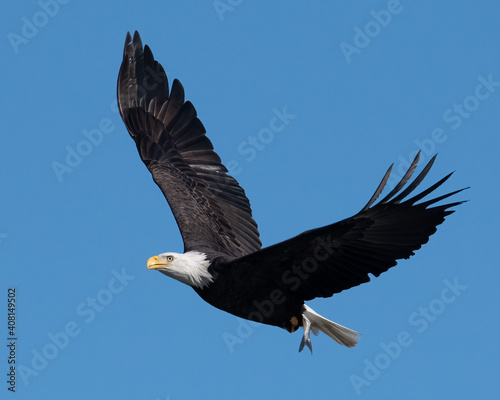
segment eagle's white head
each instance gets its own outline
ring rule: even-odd
[[[148,269],[155,269],[181,282],[194,287],[202,288],[209,285],[213,280],[213,276],[209,273],[208,268],[210,264],[204,253],[194,251],[190,251],[183,254],[171,252],[163,253],[148,259],[147,264]]]

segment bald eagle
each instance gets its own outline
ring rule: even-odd
[[[302,326],[304,331],[299,351],[306,345],[312,350],[310,333],[323,332],[341,345],[355,347],[359,333],[322,317],[306,305],[305,301],[320,297],[326,297],[369,281],[369,273],[377,277],[396,264],[396,260],[408,258],[427,241],[436,229],[461,201],[429,207],[463,189],[418,203],[447,180],[450,174],[419,194],[408,198],[428,173],[435,160],[435,155],[415,179],[405,188],[420,159],[418,154],[402,179],[381,201],[375,203],[389,179],[391,166],[367,204],[355,215],[339,222],[305,232],[283,242],[262,249],[258,230],[245,192],[222,164],[211,143],[193,105],[184,99],[184,88],[178,80],[174,80],[170,89],[167,76],[147,45],[143,47],[139,34],[135,32],[133,38],[127,33],[117,88],[119,111],[128,131],[135,142],[140,156],[167,200],[179,227],[184,243],[184,253],[166,252],[148,259],[147,266],[192,287],[202,299],[215,307],[242,318],[283,328],[292,333]]]

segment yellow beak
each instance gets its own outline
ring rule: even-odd
[[[157,269],[166,267],[170,267],[171,265],[167,263],[163,263],[159,261],[159,257],[158,256],[154,256],[150,258],[149,258],[147,262],[147,269],[151,270],[153,269]]]

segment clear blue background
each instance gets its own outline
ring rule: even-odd
[[[475,94],[481,79],[500,82],[500,2],[491,1],[343,1],[231,1],[94,2],[70,1],[57,7],[41,1],[4,2],[1,14],[2,136],[0,161],[1,305],[0,397],[22,399],[253,399],[257,398],[488,399],[498,395],[498,239],[500,88],[497,83]],[[182,251],[181,237],[166,202],[140,160],[115,108],[116,81],[126,32],[137,30],[170,76],[182,82],[223,162],[240,164],[236,176],[250,198],[264,246],[272,244],[304,231],[351,216],[364,206],[391,162],[398,173],[421,143],[424,161],[436,152],[440,153],[424,188],[451,171],[457,171],[439,193],[472,186],[456,198],[472,200],[459,208],[416,255],[369,283],[327,299],[317,299],[309,304],[319,313],[364,334],[355,349],[343,348],[324,335],[313,337],[314,354],[297,353],[302,331],[292,334],[268,325],[249,327],[235,317],[208,306],[189,288],[145,267],[147,257],[166,251]],[[7,392],[7,287],[17,289],[17,394]],[[296,115],[251,161],[240,146],[270,123],[275,108]],[[109,129],[72,170],[57,177],[52,164],[65,162],[69,149],[83,149],[84,132],[99,128],[101,123]],[[440,299],[447,280],[465,286],[448,305]],[[382,348],[407,332],[412,343],[389,356]],[[433,322],[416,325],[414,313],[431,306]],[[356,44],[364,46],[346,58],[341,46]],[[464,104],[471,110],[465,118],[452,109]],[[113,280],[114,272],[129,276],[123,283]],[[224,340],[231,334],[239,340],[230,347]],[[363,39],[358,32],[367,29],[371,35]],[[37,31],[24,26],[36,20]],[[72,337],[59,334],[69,326]],[[92,297],[99,311],[90,312]],[[438,143],[431,135],[441,129]],[[44,352],[50,359],[35,358]],[[49,337],[58,338],[59,349]]]

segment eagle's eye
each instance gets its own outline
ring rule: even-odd
[[[172,262],[174,259],[174,257],[170,255],[168,256],[166,256],[166,261],[168,262]]]

